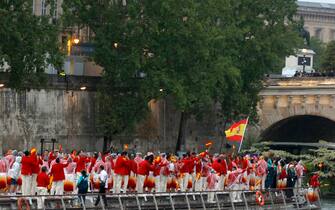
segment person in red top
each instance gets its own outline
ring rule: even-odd
[[[40,195],[46,195],[48,194],[48,190],[47,188],[50,182],[50,177],[47,175],[46,170],[47,172],[47,167],[45,166],[43,166],[40,173],[38,174],[36,179],[37,185],[37,194]],[[44,197],[40,197],[37,199],[37,203],[38,209],[43,209],[44,207],[43,208],[45,198]]]
[[[170,173],[169,168],[169,162],[166,154],[162,154],[161,156],[160,167],[160,186],[158,190],[158,192],[166,192],[167,188],[167,183],[168,177]]]
[[[155,192],[160,192],[160,174],[161,166],[160,164],[162,159],[160,155],[158,156],[154,159],[154,163],[153,166],[154,168],[153,172],[155,183]]]
[[[316,171],[312,177],[311,177],[309,181],[309,185],[314,188],[316,188],[320,186],[320,183],[318,179],[319,179],[319,176],[317,172]]]
[[[115,179],[114,178],[115,182],[113,188],[113,192],[116,193],[120,193],[121,188],[122,188],[124,193],[126,193],[129,178],[130,170],[129,160],[126,151],[123,151],[120,156],[116,159],[116,162],[114,167]],[[122,180],[124,180],[124,184],[122,187]]]
[[[91,173],[92,169],[95,165],[96,162],[98,158],[98,153],[95,152],[94,154],[90,159],[90,164],[88,172]]]
[[[187,188],[189,179],[190,178],[192,173],[194,169],[194,164],[195,160],[191,157],[189,152],[183,157],[182,162],[183,163],[180,171],[182,178],[180,181],[180,188],[181,192],[185,192]]]
[[[222,162],[223,161],[225,161],[220,157],[214,161],[212,165],[212,167],[215,171],[218,176],[218,183],[217,190],[224,190],[224,181],[225,177],[224,168]]]
[[[138,168],[137,183],[137,193],[143,193],[143,187],[145,178],[149,175],[149,172],[154,170],[154,166],[152,165],[154,157],[152,156],[154,155],[148,155],[150,156],[146,156],[144,160],[141,162],[140,163]]]
[[[35,195],[37,191],[37,185],[36,180],[37,176],[40,171],[40,165],[42,165],[42,161],[39,156],[37,156],[36,152],[36,148],[33,148],[31,151],[31,157],[33,161],[32,170],[32,174],[31,191],[31,195]]]
[[[201,179],[202,163],[201,158],[203,158],[199,155],[196,159],[195,162],[196,174],[196,178],[194,190],[197,191],[201,191],[202,186]]]
[[[54,194],[58,195],[62,195],[64,190],[64,186],[63,182],[65,179],[64,168],[68,166],[69,163],[63,164],[64,163],[60,163],[60,158],[56,158],[56,162],[52,167],[50,173],[51,176],[53,176],[53,179],[51,191],[51,195],[55,195]]]
[[[79,177],[80,175],[82,170],[86,170],[86,163],[90,162],[89,161],[83,151],[80,151],[79,155],[75,160],[75,161],[77,164],[76,171],[74,172],[76,172]]]
[[[21,162],[22,166],[21,170],[22,184],[22,195],[30,195],[31,193],[32,174],[32,169],[34,162],[32,156],[31,158],[30,153],[29,151],[25,151]]]

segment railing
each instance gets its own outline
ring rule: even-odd
[[[262,191],[264,199],[264,205],[262,206],[256,202],[256,191],[250,191],[238,190],[216,191],[188,192],[152,193],[104,194],[106,197],[106,205],[102,198],[96,207],[94,204],[99,195],[101,199],[103,194],[94,193],[89,193],[85,194],[85,199],[83,196],[70,194],[68,195],[54,195],[32,196],[0,196],[0,209],[20,209],[20,205],[25,210],[25,204],[29,205],[29,209],[58,209],[62,210],[77,209],[100,209],[107,210],[111,209],[130,210],[151,210],[167,209],[176,210],[185,209],[189,210],[198,209],[209,210],[214,209],[221,210],[225,209],[240,210],[269,209],[277,210],[284,209],[286,210],[297,209],[303,210],[308,209],[321,209],[321,205],[320,196],[313,204],[306,198],[307,188],[287,188],[285,189],[274,189]],[[293,198],[287,198],[285,195],[288,190],[295,190]],[[240,196],[241,200],[234,200],[233,196]]]

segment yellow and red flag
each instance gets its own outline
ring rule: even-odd
[[[243,138],[247,124],[248,124],[248,119],[244,119],[240,121],[236,123],[235,123],[227,130],[225,132],[227,140],[231,141],[240,142],[244,139]]]

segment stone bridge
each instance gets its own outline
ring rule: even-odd
[[[269,79],[264,82],[264,89],[260,92],[259,111],[259,135],[262,140],[276,142],[290,142],[313,143],[323,140],[335,142],[335,78],[321,78],[308,77],[304,78],[289,78]]]

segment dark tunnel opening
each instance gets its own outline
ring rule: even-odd
[[[274,124],[265,130],[261,135],[261,140],[271,142],[285,142],[308,143],[317,143],[321,140],[331,142],[335,142],[335,122],[327,118],[318,116],[310,115],[297,115],[299,116],[290,117],[282,120]],[[288,150],[289,151],[293,149],[297,151],[300,151],[304,148],[300,147],[291,148],[293,147],[282,145],[280,146],[271,146],[271,148],[276,149]]]

